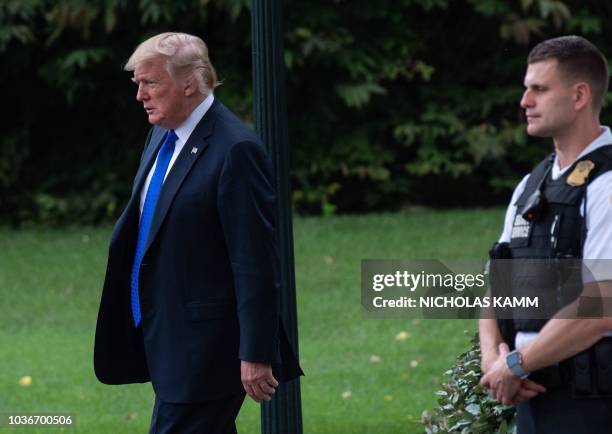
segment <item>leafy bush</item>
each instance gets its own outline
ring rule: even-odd
[[[297,212],[328,213],[396,209],[417,204],[441,206],[506,203],[513,184],[550,150],[550,142],[527,139],[519,103],[527,53],[532,45],[542,39],[564,33],[582,33],[604,49],[612,38],[612,9],[606,0],[525,0],[517,3],[500,0],[363,0],[323,2],[315,0],[284,1],[284,55],[286,67],[293,199]],[[173,28],[200,35],[208,43],[212,59],[224,83],[215,94],[248,123],[252,117],[251,60],[249,0],[108,0],[100,3],[83,0],[7,0],[0,3],[0,43],[3,95],[7,103],[0,142],[0,221],[95,222],[113,219],[126,201],[148,127],[140,105],[134,101],[134,87],[120,67],[140,41],[156,33]],[[604,110],[603,122],[611,120]]]
[[[441,433],[484,434],[505,434],[515,432],[515,408],[502,405],[490,397],[479,384],[482,373],[480,366],[480,353],[478,333],[471,338],[471,348],[459,356],[455,365],[444,374],[449,377],[447,382],[441,385],[441,389],[436,392],[439,397],[438,406],[431,415],[426,410],[422,416],[426,434]]]

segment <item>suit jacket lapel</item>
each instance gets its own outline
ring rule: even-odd
[[[156,158],[164,138],[167,131],[159,128],[154,128],[149,143],[142,158],[142,163],[139,167],[133,184],[134,186],[130,200],[131,202],[135,197],[140,199],[140,194],[142,190],[144,182]]]
[[[134,206],[139,208],[140,204],[141,193],[148,173],[149,173],[156,158],[164,138],[167,131],[159,128],[154,128],[141,160],[137,173],[134,180],[131,195],[126,206],[126,210]],[[139,211],[137,215],[141,215]]]
[[[181,185],[195,162],[205,151],[208,146],[207,138],[212,134],[213,127],[220,108],[220,103],[215,99],[212,105],[200,121],[196,127],[174,163],[164,182],[156,207],[154,216],[151,225],[145,248],[145,254],[155,238],[161,226],[171,204]]]

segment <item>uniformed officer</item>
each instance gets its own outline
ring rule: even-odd
[[[491,255],[495,259],[511,258],[513,264],[509,280],[510,290],[515,293],[536,295],[553,304],[557,312],[548,319],[481,319],[479,325],[483,375],[481,382],[495,399],[505,404],[517,405],[518,433],[612,433],[612,338],[608,337],[612,328],[612,318],[608,315],[585,318],[575,316],[581,292],[595,285],[605,298],[612,295],[612,270],[602,267],[593,275],[579,272],[578,285],[564,285],[557,273],[523,265],[544,260],[561,262],[565,258],[596,260],[612,259],[612,134],[609,128],[600,125],[599,116],[609,81],[607,61],[600,51],[586,39],[576,36],[565,36],[544,41],[533,48],[527,60],[528,65],[524,80],[525,90],[520,103],[526,114],[528,135],[553,138],[554,154],[544,160],[517,185],[506,213],[503,232]]]

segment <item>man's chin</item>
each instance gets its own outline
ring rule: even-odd
[[[164,119],[158,116],[151,114],[153,115],[148,115],[148,122],[152,125],[156,125],[156,126],[164,128],[163,123],[164,123]]]
[[[541,129],[538,128],[534,125],[527,125],[526,131],[528,135],[535,137],[541,137],[543,138],[548,137],[550,136],[546,134],[546,132]]]

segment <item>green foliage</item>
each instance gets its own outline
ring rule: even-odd
[[[336,87],[336,92],[349,108],[360,108],[368,103],[373,95],[385,95],[387,90],[375,83],[363,83],[361,84],[353,84],[349,85],[345,84],[338,84]]]
[[[416,204],[453,206],[507,202],[512,185],[551,149],[549,143],[527,138],[519,105],[526,57],[531,46],[543,39],[569,32],[583,34],[604,49],[612,36],[612,8],[607,1],[549,0],[465,0],[454,2],[443,0],[322,1],[296,0],[284,2],[284,55],[286,66],[293,197],[296,211],[327,214],[399,208]],[[128,76],[120,69],[136,45],[147,37],[170,28],[197,34],[207,41],[213,61],[224,83],[215,94],[248,123],[252,117],[251,61],[249,0],[101,0],[8,0],[0,3],[0,51],[2,55],[3,95],[9,106],[0,143],[0,220],[21,223],[29,221],[95,223],[114,218],[125,203],[148,127]],[[611,120],[604,109],[603,123]]]
[[[609,28],[598,28],[592,24],[612,11],[580,3],[555,1],[507,2],[499,0],[472,0],[460,2],[355,2],[339,2],[332,11],[327,6],[293,7],[287,13],[286,59],[289,72],[290,119],[292,136],[294,201],[299,211],[320,211],[330,201],[339,212],[401,207],[416,203],[435,205],[460,205],[506,202],[513,184],[550,151],[550,144],[527,138],[518,103],[521,97],[525,60],[531,46],[540,40],[580,28],[588,29],[585,35],[604,48],[602,36],[610,32]]]
[[[431,415],[426,410],[423,414],[423,420],[426,434],[443,433],[482,434],[507,434],[516,432],[515,421],[515,408],[502,405],[489,396],[479,384],[482,373],[480,367],[480,352],[478,336],[476,333],[471,340],[471,348],[457,358],[456,364],[444,374],[449,378],[436,393],[439,397],[438,406]]]

